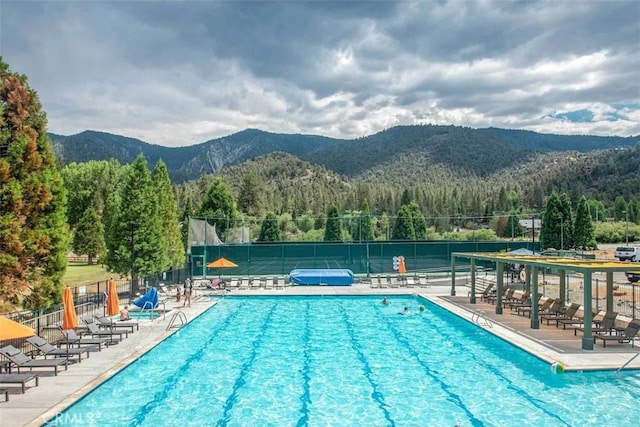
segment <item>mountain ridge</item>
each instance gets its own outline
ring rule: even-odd
[[[610,137],[546,134],[529,131],[492,128],[478,129],[456,126],[428,125],[409,125],[392,127],[368,136],[351,139],[339,139],[316,135],[272,133],[256,129],[247,129],[230,135],[183,147],[167,147],[133,138],[97,131],[86,131],[70,136],[49,134],[54,150],[62,163],[115,159],[122,163],[130,163],[140,154],[144,154],[151,166],[161,159],[166,163],[172,182],[179,183],[198,178],[204,174],[215,174],[226,168],[275,152],[287,153],[309,162],[321,165],[328,170],[346,177],[363,177],[377,167],[383,167],[397,156],[418,156],[424,164],[442,165],[457,170],[466,170],[480,176],[488,176],[508,167],[529,161],[539,152],[568,151],[588,152],[596,150],[633,147],[640,140],[640,136],[624,137],[614,136]]]

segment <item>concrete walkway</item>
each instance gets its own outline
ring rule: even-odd
[[[28,388],[25,394],[20,394],[19,387],[12,387],[9,402],[0,402],[0,423],[3,427],[24,426],[39,426],[61,414],[63,410],[172,334],[177,330],[166,330],[172,314],[181,309],[190,321],[216,303],[216,298],[199,298],[194,301],[191,307],[182,308],[181,303],[168,302],[166,308],[171,310],[164,319],[160,318],[154,321],[141,321],[139,330],[118,344],[91,354],[90,358],[72,365],[57,376],[45,371],[40,374],[40,386]],[[570,330],[561,339],[575,343],[575,350],[559,346],[555,336],[543,336],[529,328],[526,317],[518,320],[516,316],[504,315],[500,318],[491,315],[492,327],[482,326],[489,332],[497,335],[549,362],[560,361],[572,369],[615,369],[629,359],[633,351],[629,345],[613,345],[609,348],[586,351],[579,348],[581,336],[575,337]],[[414,288],[373,288],[364,283],[351,286],[295,286],[276,289],[260,288],[243,290],[233,289],[230,295],[403,295],[418,294],[468,320],[472,321],[473,311],[482,307],[469,305],[466,297],[449,297],[450,287],[445,279],[430,287]],[[458,295],[466,295],[469,289],[457,286]],[[640,356],[632,366],[640,369]],[[207,292],[195,291],[201,295]],[[489,306],[485,311],[490,314]],[[218,292],[211,292],[213,297]]]

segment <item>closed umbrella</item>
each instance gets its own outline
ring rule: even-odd
[[[108,281],[107,296],[107,313],[110,317],[119,313],[119,300],[118,295],[116,289],[115,282],[112,278]]]
[[[3,316],[0,316],[0,341],[16,339],[30,337],[35,335],[35,330],[29,327],[17,322],[11,320]]]
[[[399,259],[399,264],[398,271],[400,274],[404,274],[407,272],[405,263],[405,259],[404,256],[400,256]]]
[[[62,326],[65,330],[69,329],[73,329],[77,328],[78,324],[78,320],[73,298],[73,295],[70,287],[68,286],[64,289],[63,298],[63,305],[64,305]]]

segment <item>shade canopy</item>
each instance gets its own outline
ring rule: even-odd
[[[238,265],[231,261],[223,257],[221,257],[215,261],[208,263],[207,266],[209,268],[227,268],[238,267]]]
[[[65,330],[69,329],[73,329],[77,328],[78,324],[78,320],[73,298],[73,295],[70,287],[67,286],[64,291],[63,296],[63,305],[64,305],[62,326]]]
[[[30,337],[35,335],[35,330],[29,327],[17,322],[11,320],[3,316],[0,316],[0,341],[16,339]]]
[[[107,313],[110,317],[119,313],[119,300],[118,295],[116,289],[115,282],[112,278],[108,281],[107,298]]]

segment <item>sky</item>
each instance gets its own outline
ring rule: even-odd
[[[186,146],[229,135],[250,128],[279,133],[303,133],[350,139],[369,135],[397,125],[430,124],[524,129],[547,133],[640,136],[640,0],[468,1],[184,1],[0,0],[0,53],[13,71],[27,76],[30,86],[37,91],[49,120],[48,131],[68,136],[89,129],[122,135],[165,146]]]

